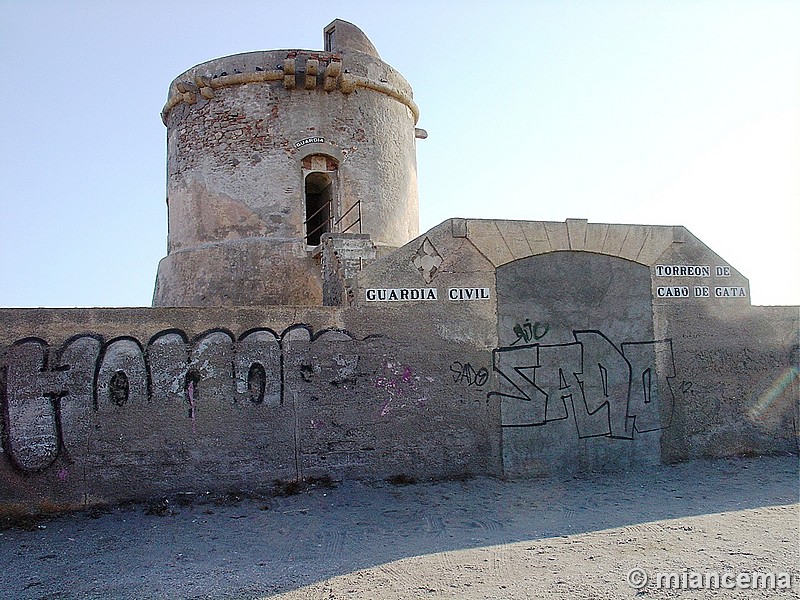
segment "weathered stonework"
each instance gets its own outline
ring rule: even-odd
[[[369,236],[365,234],[324,234],[322,239],[321,254],[323,281],[323,305],[328,306],[349,306],[354,299],[353,281],[360,271],[376,259],[377,252]]]
[[[753,307],[747,279],[683,227],[560,222],[451,219],[418,236],[414,138],[423,138],[408,84],[381,59],[368,39],[354,26],[337,20],[326,29],[326,51],[279,50],[238,55],[197,65],[174,81],[162,115],[168,128],[169,252],[160,264],[153,309],[0,309],[0,515],[65,510],[181,492],[270,491],[275,483],[313,478],[442,478],[475,475],[539,476],[622,469],[696,458],[798,451],[800,433],[799,307]]]
[[[167,127],[169,235],[167,256],[160,263],[153,306],[226,306],[274,304],[320,305],[323,299],[319,262],[311,258],[318,234],[307,239],[314,215],[308,204],[308,172],[334,173],[329,221],[320,231],[368,233],[376,246],[396,248],[418,234],[415,140],[418,114],[408,82],[380,58],[365,35],[348,22],[334,21],[326,30],[326,51],[280,50],[247,53],[213,60],[190,69],[173,81],[162,117]],[[326,165],[308,167],[314,157],[324,158]]]
[[[797,451],[799,432],[797,340],[800,315],[797,307],[751,307],[748,280],[683,227],[596,224],[572,218],[565,223],[455,219],[440,225],[364,269],[357,278],[355,304],[373,307],[369,290],[435,289],[439,300],[422,302],[443,334],[453,338],[478,337],[487,353],[492,348],[490,402],[498,401],[504,472],[510,475],[536,475],[589,470],[618,469],[633,465],[711,456]],[[427,244],[441,258],[434,272],[420,270],[420,249]],[[487,299],[475,292],[468,301],[451,302],[449,290],[486,290]],[[384,302],[381,308],[392,314],[406,312],[412,302]]]

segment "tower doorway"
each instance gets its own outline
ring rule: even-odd
[[[335,160],[325,156],[315,155],[304,159],[303,170],[304,182],[303,182],[305,210],[304,233],[306,244],[310,246],[318,246],[322,235],[333,230],[334,221],[338,211],[337,174],[337,165]]]

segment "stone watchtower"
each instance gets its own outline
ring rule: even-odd
[[[354,25],[337,19],[324,29],[324,51],[292,50],[258,51],[216,59],[193,67],[172,81],[162,118],[167,128],[168,255],[159,264],[153,306],[322,305],[322,272],[319,248],[324,233],[354,238],[373,252],[399,247],[418,235],[418,206],[415,136],[425,136],[415,125],[419,114],[408,81],[381,59],[369,39]]]

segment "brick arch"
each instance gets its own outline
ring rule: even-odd
[[[527,257],[562,251],[590,252],[625,259],[649,267],[653,266],[661,255],[676,241],[684,239],[685,231],[684,227],[668,226],[654,226],[589,223],[582,219],[569,219],[564,222],[556,222],[462,219],[466,229],[466,236],[485,257],[496,267]]]
[[[305,144],[298,149],[294,159],[301,164],[308,158],[314,155],[320,155],[328,157],[340,163],[344,160],[345,156],[337,145],[327,142],[316,142]]]

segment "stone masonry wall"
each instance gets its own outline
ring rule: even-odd
[[[702,457],[798,452],[798,307],[752,307],[747,280],[683,228],[561,223],[454,220],[443,223],[390,254],[377,258],[352,279],[351,307],[64,309],[0,309],[0,506],[5,513],[67,509],[182,492],[268,491],[275,482],[317,477],[382,479],[398,475],[425,479],[479,474],[520,476],[610,470]]]
[[[277,308],[273,309],[146,309],[2,310],[2,412],[0,464],[0,505],[5,513],[68,509],[179,492],[269,490],[275,480],[290,481],[319,476],[385,478],[397,475],[420,478],[500,473],[496,419],[485,397],[485,379],[477,387],[453,377],[452,363],[483,363],[487,351],[469,339],[453,340],[439,334],[429,316],[412,309],[402,316],[375,308],[358,310]]]
[[[329,230],[341,230],[356,223],[351,232],[369,233],[375,245],[396,247],[418,234],[415,127],[418,112],[411,98],[411,88],[401,75],[377,57],[346,49],[339,53],[299,50],[279,50],[247,53],[216,59],[196,66],[180,75],[171,85],[168,102],[162,115],[167,131],[168,254],[160,261],[153,306],[197,306],[322,305],[322,290],[318,264],[309,258],[306,194],[305,181],[307,158],[323,157],[336,172]],[[347,24],[336,22],[341,34]]]
[[[496,324],[492,354],[488,364],[487,403],[500,413],[503,467],[506,475],[541,475],[614,469],[694,458],[798,451],[798,341],[799,307],[751,307],[748,280],[683,227],[597,224],[574,218],[562,223],[548,222],[450,219],[369,266],[357,278],[354,302],[366,306],[378,304],[399,312],[414,304],[425,304],[432,313],[441,312],[452,336],[481,324]],[[427,300],[402,299],[403,291],[422,290]],[[488,363],[470,363],[476,373]]]

